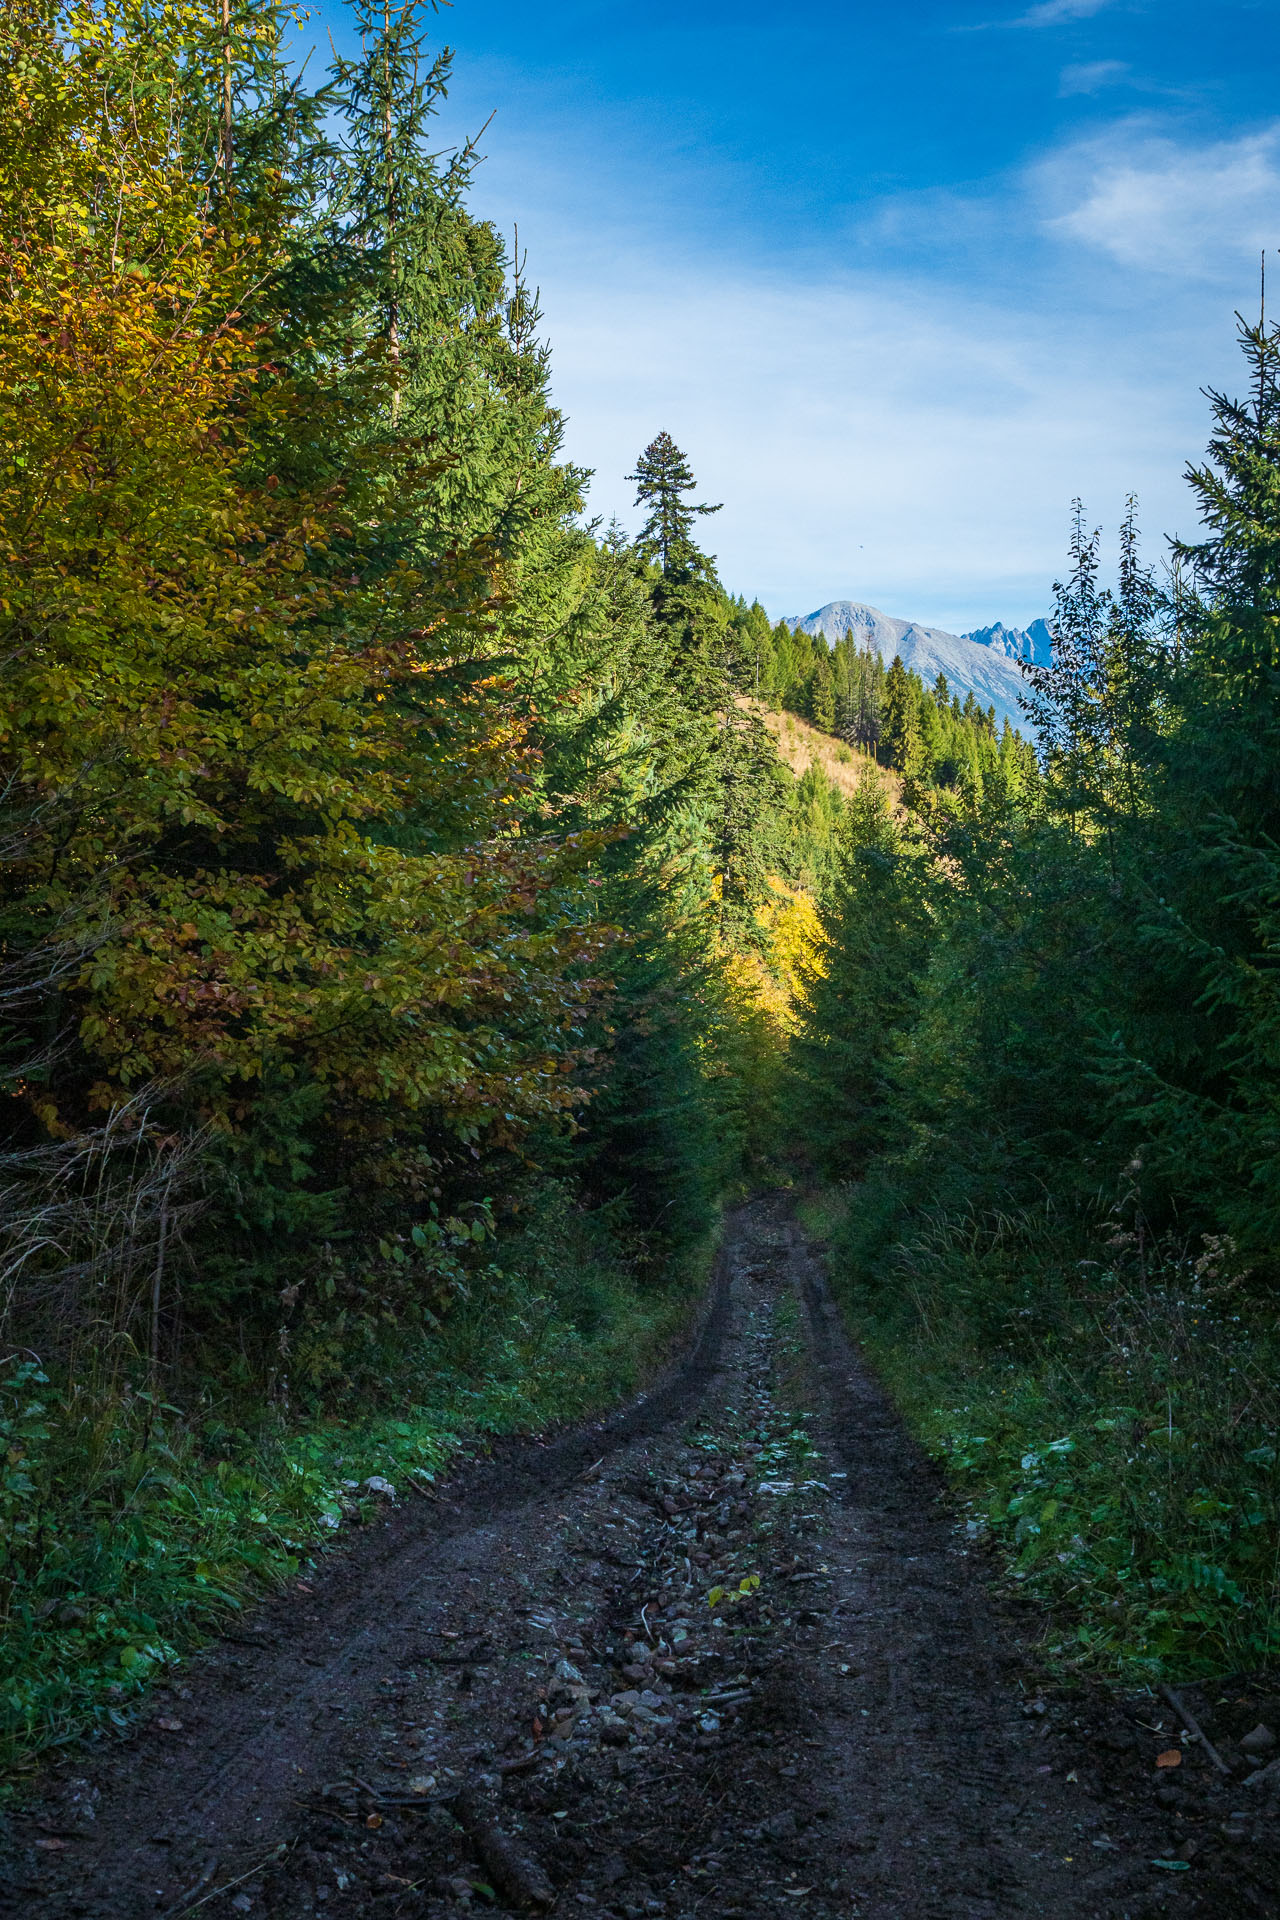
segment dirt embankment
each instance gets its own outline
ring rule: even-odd
[[[129,1742],[69,1767],[13,1827],[0,1911],[33,1919],[253,1914],[279,1920],[526,1910],[634,1920],[646,1915],[877,1920],[1274,1915],[1280,1795],[1218,1774],[1157,1701],[1043,1690],[1016,1618],[1001,1609],[937,1481],[846,1344],[813,1254],[781,1207],[760,1201],[734,1220],[714,1306],[696,1350],[659,1390],[611,1421],[474,1466],[441,1503],[413,1502],[191,1666]]]

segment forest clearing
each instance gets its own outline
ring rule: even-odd
[[[926,627],[849,600],[784,618],[724,582],[691,457],[657,424],[627,474],[638,530],[593,515],[593,475],[571,457],[529,263],[475,208],[478,146],[441,139],[454,65],[427,4],[353,0],[318,78],[296,58],[297,18],[273,0],[14,0],[0,35],[0,1253],[0,1912],[34,1916],[560,1913],[953,1917],[1280,1914],[1280,973],[1280,328],[1239,320],[1239,391],[1207,393],[1208,452],[1185,476],[1199,530],[1150,558],[1129,497],[1108,585],[1104,538],[1077,501],[1051,619]],[[1020,726],[968,684],[913,670],[894,641],[1022,688]]]

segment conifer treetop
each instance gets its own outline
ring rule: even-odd
[[[687,503],[681,496],[694,490],[696,482],[685,454],[677,447],[669,432],[661,431],[638,458],[636,471],[625,477],[637,483],[637,504],[646,505],[650,511],[635,544],[645,559],[658,561],[665,576],[693,569],[705,560],[692,537],[695,517],[719,512],[723,503],[712,505]]]

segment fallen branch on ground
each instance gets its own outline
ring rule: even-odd
[[[1230,1776],[1231,1769],[1205,1734],[1194,1717],[1185,1706],[1176,1692],[1163,1681],[1158,1687],[1159,1693],[1179,1716],[1187,1730],[1201,1745],[1212,1763],[1224,1776]]]

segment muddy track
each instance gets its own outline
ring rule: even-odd
[[[974,1920],[1278,1913],[1267,1810],[1187,1756],[1176,1791],[1153,1766],[1158,1746],[1178,1736],[1142,1702],[1042,1691],[1017,1618],[999,1602],[937,1479],[850,1348],[812,1249],[778,1203],[756,1202],[733,1219],[708,1311],[691,1351],[651,1393],[607,1421],[472,1463],[439,1502],[413,1501],[190,1665],[130,1740],[68,1766],[15,1824],[0,1889],[0,1913],[42,1919],[251,1914],[282,1920],[541,1909],[589,1917],[807,1915],[817,1920]],[[1231,1827],[1239,1800],[1253,1825]]]

